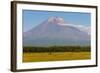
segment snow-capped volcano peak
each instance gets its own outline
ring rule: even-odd
[[[54,24],[64,24],[65,22],[63,18],[55,16],[51,16],[53,17],[48,18],[48,22]]]

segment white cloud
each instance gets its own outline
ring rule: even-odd
[[[91,34],[91,27],[89,26],[78,25],[72,24],[60,24],[58,25],[65,26],[71,26],[77,28],[81,31],[86,32],[89,34]]]

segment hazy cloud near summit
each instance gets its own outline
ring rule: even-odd
[[[91,27],[89,26],[80,25],[70,24],[60,24],[58,25],[65,26],[69,26],[77,28],[81,31],[86,32],[89,34],[91,34],[90,30],[91,32]]]

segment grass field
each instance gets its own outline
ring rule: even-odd
[[[55,61],[68,60],[79,60],[90,59],[91,57],[91,52],[51,52],[53,53],[45,52],[33,53],[35,52],[31,53],[33,52],[24,52],[23,55],[23,62],[35,62],[48,61]]]

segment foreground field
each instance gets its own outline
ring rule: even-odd
[[[90,52],[51,52],[53,53],[45,52],[33,53],[35,52],[31,53],[33,52],[24,52],[23,55],[23,62],[35,62],[48,61],[55,61],[68,60],[79,60],[90,59],[91,57],[91,56]]]

